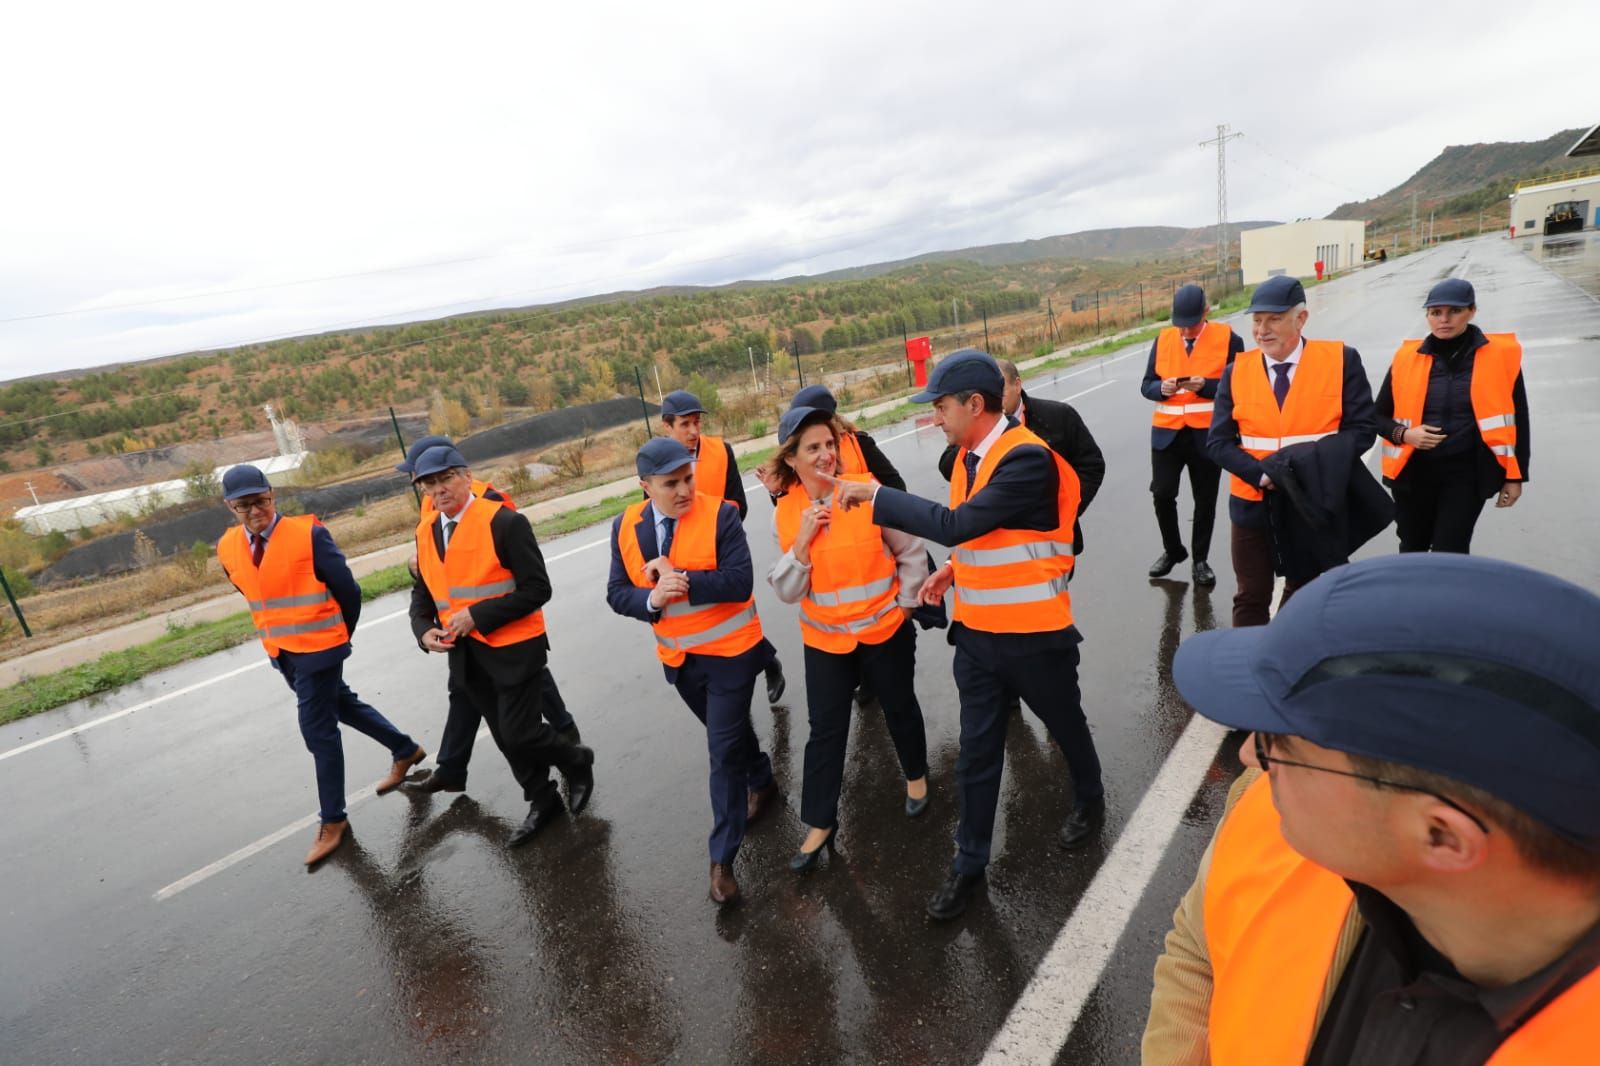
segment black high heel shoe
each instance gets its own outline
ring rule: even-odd
[[[833,826],[817,849],[811,851],[799,850],[792,858],[789,865],[791,870],[797,873],[803,873],[814,867],[823,851],[830,851],[833,847],[837,832],[837,826]]]

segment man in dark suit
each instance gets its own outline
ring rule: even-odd
[[[1204,291],[1199,285],[1185,285],[1174,292],[1170,327],[1163,329],[1152,343],[1140,394],[1155,404],[1151,434],[1152,494],[1164,551],[1147,571],[1151,579],[1164,577],[1191,555],[1184,547],[1178,517],[1178,499],[1181,476],[1187,471],[1194,506],[1192,527],[1193,575],[1195,585],[1209,588],[1216,584],[1216,574],[1207,561],[1213,533],[1221,469],[1207,454],[1206,439],[1223,370],[1245,349],[1242,339],[1225,323],[1208,321],[1210,307]]]
[[[926,909],[938,921],[962,914],[988,865],[1008,728],[1005,691],[1019,692],[1059,745],[1071,771],[1075,805],[1060,834],[1059,845],[1069,849],[1085,846],[1104,822],[1105,806],[1100,764],[1080,702],[1077,672],[1081,637],[1072,620],[1066,577],[1072,565],[1071,545],[1063,542],[1077,513],[1077,475],[1038,436],[1002,414],[1003,376],[992,357],[969,348],[945,358],[913,401],[934,403],[934,420],[959,449],[960,467],[953,472],[949,507],[883,486],[845,481],[836,482],[838,505],[848,508],[871,502],[875,522],[955,548],[950,561],[929,577],[919,594],[925,602],[938,602],[952,585],[956,586],[950,639],[955,648],[953,670],[961,701],[961,747],[957,765],[960,808],[955,862]]]
[[[1307,341],[1302,334],[1308,318],[1304,288],[1297,278],[1275,275],[1257,287],[1251,299],[1252,333],[1258,347],[1242,354],[1224,370],[1216,398],[1206,446],[1211,459],[1230,472],[1230,517],[1232,521],[1232,560],[1237,586],[1233,610],[1234,627],[1267,624],[1276,572],[1275,557],[1285,549],[1273,542],[1287,531],[1273,528],[1265,495],[1276,490],[1261,461],[1283,448],[1339,435],[1347,452],[1358,456],[1371,446],[1376,437],[1376,412],[1371,389],[1357,350],[1339,341]],[[1308,578],[1286,581],[1280,608]]]
[[[1098,492],[1105,475],[1105,459],[1081,416],[1069,403],[1026,396],[1017,366],[1010,359],[996,360],[1006,385],[1001,400],[1003,414],[1031,430],[1063,458],[1078,476],[1080,487],[1079,517],[1074,519],[1074,573],[1081,560],[1084,544],[1080,518]],[[939,472],[948,482],[960,447],[955,444],[949,444],[939,459]]]
[[[427,592],[413,595],[410,613],[414,635],[426,650],[448,654],[452,679],[483,717],[530,804],[525,820],[507,842],[512,848],[528,841],[559,814],[563,805],[548,770],[555,765],[568,785],[567,807],[576,815],[586,806],[593,789],[593,750],[581,745],[564,743],[540,717],[541,679],[549,647],[541,610],[551,597],[551,585],[532,528],[525,516],[499,503],[475,497],[466,461],[454,447],[442,446],[425,450],[414,464],[413,479],[430,497],[437,514],[418,525],[417,536],[418,566]]]
[[[666,678],[707,731],[713,823],[710,839],[710,898],[719,905],[735,902],[741,893],[732,868],[748,825],[774,806],[778,795],[769,757],[762,751],[751,724],[750,707],[756,682],[770,657],[753,600],[753,567],[738,509],[711,493],[697,493],[693,461],[686,448],[670,437],[648,441],[636,455],[636,469],[648,499],[630,506],[612,522],[607,602],[616,613],[651,624]]]

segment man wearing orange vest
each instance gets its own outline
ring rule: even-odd
[[[675,390],[662,398],[661,419],[669,435],[686,449],[695,465],[696,492],[715,496],[734,504],[742,522],[748,509],[743,480],[731,445],[722,438],[701,433],[704,407],[695,395],[684,390]],[[776,650],[770,643],[764,642],[768,657],[764,670],[769,704],[776,704],[785,692],[786,680]]]
[[[769,758],[761,749],[751,723],[750,707],[755,685],[771,656],[753,600],[753,566],[738,510],[728,501],[696,491],[696,467],[686,447],[671,438],[654,438],[638,450],[635,466],[647,499],[630,506],[612,523],[607,602],[616,613],[650,623],[665,676],[707,731],[713,823],[710,839],[710,898],[720,906],[738,900],[740,890],[732,868],[748,826],[773,806],[778,793]]]
[[[1275,578],[1275,559],[1286,552],[1285,530],[1273,530],[1265,495],[1276,490],[1261,461],[1282,449],[1340,435],[1357,456],[1371,445],[1375,435],[1375,415],[1372,394],[1357,350],[1339,341],[1307,341],[1302,335],[1307,316],[1304,288],[1297,278],[1276,275],[1257,286],[1249,308],[1256,348],[1240,355],[1225,369],[1217,393],[1206,447],[1213,461],[1231,473],[1232,564],[1237,582],[1232,615],[1234,627],[1267,624]],[[1284,604],[1303,581],[1288,577],[1283,595]]]
[[[1221,469],[1206,452],[1206,439],[1223,371],[1244,348],[1242,339],[1226,324],[1208,321],[1210,306],[1201,286],[1190,284],[1176,289],[1172,302],[1171,327],[1163,329],[1152,344],[1141,390],[1143,396],[1155,404],[1151,434],[1152,495],[1164,552],[1149,568],[1148,577],[1163,578],[1191,555],[1183,545],[1177,505],[1181,476],[1186,470],[1193,500],[1192,540],[1194,584],[1209,588],[1216,584],[1216,574],[1207,561],[1213,533]]]
[[[542,608],[551,597],[551,586],[533,530],[525,515],[494,501],[476,497],[466,461],[453,446],[437,446],[424,451],[414,463],[413,480],[431,498],[433,513],[422,518],[416,530],[417,567],[432,599],[431,610],[411,610],[412,632],[426,650],[447,654],[452,680],[482,717],[522,788],[530,810],[508,841],[509,848],[526,843],[559,815],[563,805],[549,772],[554,765],[568,784],[567,808],[574,816],[584,809],[592,794],[594,753],[586,746],[564,743],[541,717],[541,679],[549,648]]]
[[[1522,348],[1514,334],[1486,334],[1472,323],[1476,310],[1474,286],[1463,278],[1446,278],[1433,286],[1424,302],[1430,333],[1422,341],[1408,340],[1398,350],[1377,397],[1378,432],[1382,440],[1384,482],[1393,489],[1401,551],[1469,552],[1473,531],[1486,499],[1496,496],[1499,509],[1515,505],[1527,480],[1530,456],[1529,411],[1521,367]]]
[[[993,357],[967,348],[944,358],[913,402],[933,402],[935,422],[960,450],[951,477],[948,507],[885,486],[836,480],[837,502],[847,509],[870,502],[875,523],[954,548],[949,561],[927,579],[919,593],[924,603],[937,603],[954,586],[950,639],[955,648],[953,672],[960,696],[961,748],[956,767],[960,801],[956,856],[946,878],[926,907],[936,921],[960,916],[980,882],[990,858],[1009,717],[1007,692],[1016,693],[1043,722],[1067,759],[1075,803],[1057,841],[1065,849],[1087,845],[1104,822],[1105,804],[1100,764],[1081,704],[1078,677],[1080,635],[1073,622],[1068,580],[1073,563],[1073,526],[1078,510],[1079,482],[1071,467],[1038,436],[1002,414],[1003,376]]]
[[[1596,1062],[1595,1023],[1600,1011],[1600,689],[1593,634],[1600,629],[1600,596],[1551,576],[1504,562],[1451,554],[1408,554],[1352,563],[1313,580],[1266,627],[1198,633],[1179,648],[1172,669],[1177,688],[1198,712],[1228,727],[1252,731],[1239,753],[1247,765],[1158,959],[1142,1060],[1145,1066],[1348,1066],[1543,1066]],[[1460,625],[1482,614],[1492,604],[1493,626]]]
[[[265,475],[255,466],[241,465],[226,470],[222,483],[224,501],[240,520],[240,527],[228,530],[217,543],[218,557],[229,579],[246,598],[257,633],[272,662],[297,697],[301,735],[314,760],[319,802],[319,829],[304,864],[315,865],[339,846],[347,829],[341,723],[383,744],[394,758],[390,771],[376,788],[381,795],[400,785],[409,769],[425,757],[423,749],[376,710],[362,701],[343,681],[342,670],[361,608],[361,591],[328,531],[312,516],[277,515],[273,491]]]

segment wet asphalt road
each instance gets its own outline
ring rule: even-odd
[[[807,878],[794,878],[785,863],[803,833],[796,812],[805,727],[800,644],[792,610],[758,590],[763,621],[789,667],[790,693],[775,711],[758,702],[754,720],[786,794],[786,806],[752,831],[738,864],[745,902],[721,913],[705,897],[707,806],[703,732],[662,680],[644,625],[612,615],[602,601],[607,559],[601,527],[544,544],[555,586],[552,668],[599,761],[594,803],[517,853],[501,847],[524,807],[493,745],[480,741],[467,796],[415,801],[396,793],[352,806],[353,842],[310,875],[299,864],[313,831],[305,827],[158,901],[156,893],[305,817],[315,806],[310,761],[298,740],[290,695],[253,644],[154,676],[120,691],[0,729],[0,907],[0,1059],[9,1062],[971,1062],[981,1057],[1190,718],[1167,673],[1180,639],[1228,620],[1232,590],[1222,506],[1213,593],[1142,576],[1160,547],[1148,497],[1148,403],[1137,394],[1144,350],[1029,381],[1038,396],[1073,398],[1108,456],[1109,480],[1085,520],[1087,548],[1073,592],[1084,643],[1083,695],[1107,772],[1111,818],[1102,845],[1068,856],[1053,841],[1068,804],[1063,762],[1031,715],[1014,724],[988,890],[959,922],[935,927],[922,912],[952,853],[957,705],[942,634],[920,637],[918,687],[928,724],[935,806],[919,821],[904,819],[895,759],[880,721],[858,712],[841,818],[840,853]],[[1422,330],[1421,294],[1445,272],[1463,273],[1479,287],[1480,325],[1521,335],[1535,426],[1532,484],[1515,510],[1486,512],[1475,546],[1600,588],[1592,465],[1600,366],[1600,309],[1593,234],[1556,262],[1540,247],[1493,238],[1444,246],[1312,290],[1310,336],[1343,338],[1361,350],[1376,385],[1398,340]],[[1154,956],[1238,764],[1224,749],[1206,775],[1151,883],[1125,886],[1140,901],[1058,1061],[1135,1063]],[[443,718],[444,662],[411,644],[401,596],[370,603],[345,675],[358,692],[434,750]],[[876,432],[914,490],[941,497],[938,433],[906,424]],[[386,752],[347,733],[348,791],[356,792],[386,770]],[[95,728],[6,757],[21,746],[192,685],[194,690]],[[747,525],[760,574],[773,558],[766,498],[757,492]],[[1366,550],[1392,551],[1392,532]]]

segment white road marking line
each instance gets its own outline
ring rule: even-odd
[[[1096,391],[1101,388],[1114,383],[1116,379],[1110,379],[1066,398],[1064,402],[1068,402]],[[880,444],[886,444],[913,435],[918,432],[920,428],[913,428],[877,441]],[[1075,375],[1063,375],[1059,380],[1064,380]],[[1092,367],[1086,369],[1096,369],[1099,367]]]
[[[576,547],[549,557],[545,560],[547,564],[567,558],[592,548],[608,544],[609,536]]]
[[[158,902],[168,899],[275,845],[295,833],[317,824],[319,816],[314,813],[289,824],[162,888],[152,896]],[[345,803],[348,810],[376,796],[376,782],[346,797]],[[490,736],[486,726],[479,730],[476,739],[480,741]]]
[[[261,659],[224,673],[141,702],[119,711],[114,712],[0,753],[0,761],[13,757],[65,738],[192,693],[250,671],[271,665],[269,659]],[[408,611],[398,611],[365,622],[368,627],[408,615]]]
[[[1089,388],[1081,391],[1065,398],[1063,402],[1069,402],[1094,392],[1100,389],[1116,383],[1116,379],[1109,379]]]
[[[1070,1035],[1087,1000],[1097,986],[1101,976],[1226,735],[1223,727],[1195,714],[1186,727],[1113,848],[986,1051],[984,1064],[1054,1063]]]

